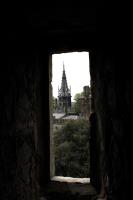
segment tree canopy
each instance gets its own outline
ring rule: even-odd
[[[90,166],[89,165],[90,160],[89,155],[89,125],[87,121],[82,119],[83,120],[72,120],[66,123],[59,129],[55,131],[55,174],[59,176],[60,176],[83,177],[89,177]]]

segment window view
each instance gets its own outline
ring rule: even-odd
[[[89,142],[90,136],[89,121],[89,117],[91,110],[91,100],[90,85],[89,62],[89,52],[75,52],[71,53],[53,54],[52,57],[52,89],[53,93],[52,100],[53,133],[54,143],[54,152],[55,176],[71,177],[76,178],[88,178],[90,175],[90,165]]]

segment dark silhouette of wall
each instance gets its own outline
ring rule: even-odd
[[[85,50],[90,52],[90,69],[92,81],[92,105],[97,117],[96,142],[93,137],[98,152],[91,152],[99,157],[95,168],[95,161],[92,166],[96,169],[97,178],[93,177],[93,182],[97,190],[100,191],[100,181],[103,175],[107,174],[109,181],[109,190],[110,199],[117,200],[122,200],[129,199],[131,192],[131,180],[132,142],[131,138],[132,130],[133,93],[133,89],[131,67],[131,56],[127,50],[127,45],[130,41],[129,36],[125,35],[120,20],[123,13],[112,11],[112,7],[104,9],[103,4],[92,4],[88,7],[70,8],[44,8],[36,9],[22,8],[6,10],[4,22],[7,28],[8,38],[6,45],[6,56],[8,63],[0,68],[0,124],[0,189],[1,187],[0,199],[5,200],[9,199],[12,200],[17,199],[22,200],[37,199],[43,189],[50,179],[49,153],[49,117],[49,72],[48,68],[49,64],[49,55],[53,52],[80,51]],[[129,33],[127,28],[124,29]]]

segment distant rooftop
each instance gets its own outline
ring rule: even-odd
[[[63,119],[68,120],[73,119],[71,120],[76,120],[80,117],[76,115],[69,115],[65,117],[63,117]]]
[[[65,113],[53,113],[53,117],[54,115],[55,119],[59,119],[63,117],[64,115],[65,117]]]
[[[53,113],[53,115],[55,118],[56,119],[63,119],[68,120],[73,119],[71,120],[76,120],[80,117],[76,115],[67,115],[64,113]]]

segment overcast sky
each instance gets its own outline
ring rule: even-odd
[[[83,91],[83,88],[85,85],[89,85],[90,87],[90,81],[89,62],[89,53],[87,52],[72,52],[74,53],[70,53],[54,54],[52,56],[52,71],[53,75],[52,80],[53,92],[53,96],[56,97],[58,96],[58,86],[61,87],[62,74],[63,70],[63,63],[64,61],[65,70],[67,79],[68,87],[72,86],[71,87],[72,102],[76,93],[79,93]]]

